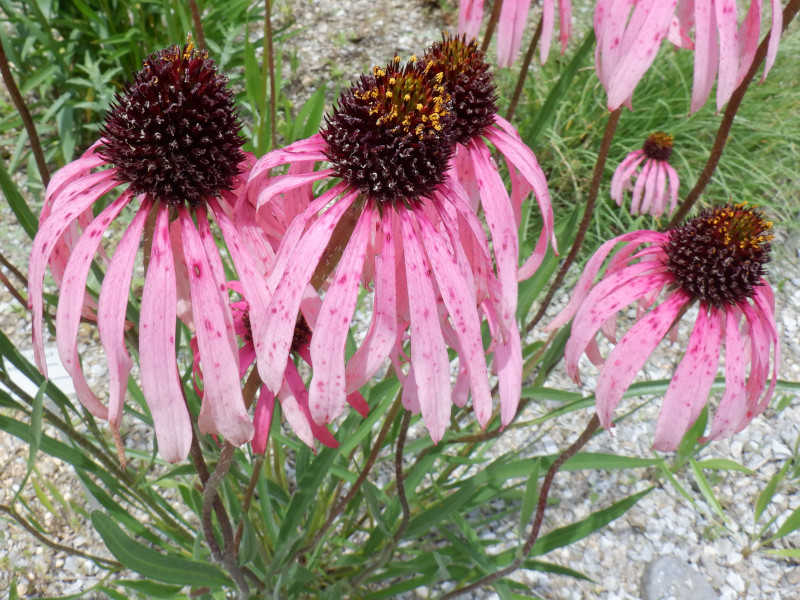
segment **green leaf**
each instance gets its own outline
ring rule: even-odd
[[[770,537],[770,541],[781,538],[800,528],[800,507],[798,507],[787,517],[774,536]]]
[[[696,460],[692,458],[690,461],[690,466],[699,489],[706,501],[712,509],[723,521],[727,521],[726,517],[722,508],[715,496],[701,468],[698,464]]]
[[[790,548],[788,549],[773,549],[764,551],[768,554],[791,558],[800,558],[800,548]]]
[[[758,522],[764,511],[774,495],[778,484],[785,476],[787,471],[789,468],[791,463],[787,461],[780,470],[779,472],[775,473],[757,498],[754,513],[754,521]]]
[[[173,598],[178,595],[182,586],[168,585],[146,580],[119,580],[114,583],[139,592],[150,598]]]
[[[17,501],[32,471],[41,444],[42,434],[42,419],[44,391],[47,383],[43,382],[40,386],[34,398],[31,416],[31,423],[30,427],[31,435],[31,440],[29,444],[29,453],[26,473],[15,495],[14,502]]]
[[[538,539],[531,551],[531,556],[541,555],[558,548],[566,546],[586,537],[592,533],[604,527],[625,513],[643,497],[650,493],[655,488],[652,486],[642,491],[627,497],[613,504],[607,508],[593,513],[583,520],[558,529]]]
[[[33,239],[38,229],[38,220],[26,203],[16,186],[11,179],[2,160],[0,162],[0,187],[11,208],[20,224],[31,239]]]
[[[539,496],[538,491],[538,481],[540,464],[538,459],[527,481],[520,512],[520,520],[518,533],[520,540],[524,537],[529,523],[530,523],[534,508],[537,505]]]
[[[152,549],[132,539],[109,517],[99,510],[91,512],[91,520],[112,555],[126,567],[151,579],[164,583],[182,585],[218,587],[223,586],[232,587],[232,583],[228,577],[216,567],[210,564],[198,562],[181,557],[167,555]]]
[[[326,87],[323,82],[300,109],[293,123],[289,142],[312,136],[319,128],[324,108]]]
[[[697,463],[702,469],[727,470],[737,471],[752,475],[754,471],[732,460],[723,458],[715,458],[701,461]]]

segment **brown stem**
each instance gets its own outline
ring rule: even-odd
[[[15,82],[2,42],[0,40],[0,70],[2,77],[13,103],[18,110],[24,126],[28,135],[31,147],[42,182],[46,189],[50,179],[50,175],[35,126],[30,113]]]
[[[6,288],[9,292],[26,311],[27,309],[27,302],[22,296],[16,288],[11,282],[4,274],[1,270],[0,272],[0,281]]]
[[[276,121],[277,117],[276,104],[275,72],[273,42],[271,22],[271,0],[265,0],[265,10],[264,33],[266,46],[265,50],[269,74],[270,95],[269,99],[270,107],[270,121],[271,149],[277,148],[277,140]]]
[[[356,481],[345,495],[331,511],[322,527],[317,531],[309,544],[297,551],[292,560],[295,560],[304,554],[312,551],[317,544],[333,524],[336,519],[358,492],[375,463],[386,436],[402,404],[401,396],[398,394],[374,442],[369,455]]]
[[[28,281],[24,274],[0,252],[0,264],[7,268],[23,285],[26,289],[28,286]]]
[[[263,455],[259,455],[253,465],[253,472],[247,487],[242,506],[242,515],[246,514],[250,507],[259,476],[265,460]],[[238,556],[241,541],[243,534],[245,519],[243,518],[238,524],[234,539],[234,555]]]
[[[217,467],[207,480],[203,494],[202,517],[202,523],[204,534],[210,546],[217,543],[213,533],[212,512],[214,506],[219,499],[217,489],[227,474],[233,461],[236,447],[226,441],[219,456]],[[239,592],[239,597],[244,600],[249,599],[249,586],[244,574],[238,564],[235,552],[233,535],[231,531],[227,537],[224,533],[226,547],[220,561],[224,565],[236,584]]]
[[[542,18],[540,17],[535,31],[523,60],[518,77],[515,89],[512,96],[506,116],[506,120],[510,121],[513,116],[524,88],[525,80],[537,46],[541,36],[543,27]]]
[[[536,513],[530,533],[520,555],[508,566],[484,577],[464,587],[456,589],[442,596],[440,600],[450,599],[480,588],[512,573],[520,567],[536,542],[540,531],[547,505],[547,501],[551,485],[556,474],[564,463],[577,453],[592,437],[599,426],[599,417],[595,414],[588,423],[585,430],[576,441],[555,460],[546,473],[539,496]]]
[[[773,33],[771,29],[758,48],[750,68],[741,83],[732,94],[728,102],[713,145],[706,163],[695,185],[683,201],[666,226],[666,230],[676,227],[685,219],[711,179],[720,160],[737,112],[745,94],[766,56],[769,41]],[[783,11],[783,32],[800,9],[800,0],[791,0]]]
[[[621,113],[622,108],[619,108],[610,113],[596,161],[585,209],[575,239],[565,260],[561,266],[556,276],[532,321],[526,327],[526,332],[531,331],[541,320],[559,288],[567,272],[577,257],[594,213],[594,207],[597,199],[606,161],[610,147]]]
[[[26,530],[42,543],[58,551],[77,556],[90,560],[105,568],[122,569],[122,565],[116,561],[83,552],[74,548],[54,542],[49,539],[29,523],[12,507],[4,504],[0,504],[0,511],[4,512],[11,516],[15,522]]]
[[[203,28],[199,10],[197,5],[196,0],[188,0],[188,1],[199,48],[205,50],[207,48],[204,36]]]
[[[481,45],[481,49],[484,53],[487,51],[497,25],[500,16],[503,0],[495,0],[491,14],[489,19],[484,37]]]

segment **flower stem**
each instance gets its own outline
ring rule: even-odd
[[[271,0],[265,0],[265,18],[264,23],[265,53],[267,61],[270,91],[269,97],[270,109],[270,123],[271,149],[277,148],[277,142],[276,121],[277,117],[276,104],[275,71],[272,29],[271,24]]]
[[[524,88],[524,85],[532,59],[541,36],[543,27],[542,19],[540,17],[535,31],[525,55],[521,66],[516,85],[506,115],[506,120],[510,121],[513,116]]]
[[[567,272],[577,257],[594,213],[594,209],[603,175],[605,164],[613,137],[623,109],[619,108],[610,113],[596,161],[587,202],[579,228],[569,253],[560,268],[544,299],[541,303],[538,311],[531,322],[526,327],[526,332],[531,331],[541,320],[564,279]]]
[[[212,511],[219,498],[216,490],[227,474],[232,463],[236,447],[226,441],[220,453],[217,466],[206,482],[203,494],[202,517],[203,530],[209,547],[216,543],[213,532],[212,517]],[[227,536],[223,530],[223,536],[225,540],[225,552],[221,557],[221,562],[226,568],[236,584],[239,592],[239,597],[243,600],[249,599],[249,586],[242,571],[239,566],[236,557],[234,540],[229,524]]]
[[[373,467],[388,432],[402,404],[401,395],[398,394],[374,442],[369,455],[356,481],[341,500],[334,506],[321,528],[317,531],[309,544],[297,551],[293,558],[295,560],[304,554],[312,551],[317,544],[333,524],[336,519],[356,495]]]
[[[536,513],[531,530],[521,552],[513,562],[504,568],[488,575],[462,588],[456,589],[442,596],[440,600],[450,599],[480,588],[512,573],[522,565],[526,556],[530,553],[539,535],[545,514],[549,492],[555,476],[564,463],[577,453],[592,437],[599,426],[599,418],[595,413],[590,420],[581,436],[561,454],[556,459],[549,468],[544,478],[538,500]]]
[[[487,25],[486,31],[481,45],[481,49],[483,52],[487,52],[489,46],[498,22],[503,4],[503,0],[495,0]]]
[[[189,5],[195,31],[200,49],[207,49],[206,43],[205,41],[202,23],[196,0],[188,0]]]
[[[249,510],[256,486],[265,460],[263,455],[259,455],[256,459],[253,465],[253,472],[246,491],[242,505],[242,515],[246,514]],[[238,555],[240,545],[243,534],[245,520],[243,518],[239,523],[234,538],[234,555]]]
[[[0,73],[2,73],[2,77],[11,98],[20,115],[27,133],[36,164],[43,184],[46,188],[50,180],[50,176],[39,138],[32,117],[16,84],[1,40],[0,41]]]
[[[766,56],[769,41],[773,33],[771,29],[764,40],[760,43],[750,67],[742,82],[736,89],[731,96],[724,113],[713,145],[706,163],[695,185],[683,201],[666,226],[667,230],[679,225],[688,215],[690,211],[710,181],[720,160],[736,115],[746,92]],[[800,9],[800,0],[791,0],[783,11],[783,32]]]

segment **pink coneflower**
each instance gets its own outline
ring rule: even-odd
[[[532,0],[495,0],[503,2],[497,26],[497,66],[502,67],[511,67],[520,51],[523,34]],[[467,35],[468,39],[478,36],[483,15],[483,0],[460,0],[458,31]],[[555,0],[544,0],[542,7],[542,33],[539,43],[540,60],[543,65],[547,61],[553,35],[555,20]],[[571,0],[558,0],[559,14],[561,51],[562,55],[572,34],[572,19]]]
[[[547,328],[558,328],[574,317],[571,334],[565,349],[565,365],[570,376],[579,383],[578,360],[583,353],[601,369],[595,391],[597,412],[603,428],[610,429],[614,410],[647,358],[670,330],[676,333],[679,320],[696,301],[699,311],[689,338],[687,349],[666,391],[656,428],[654,447],[661,451],[674,450],[706,404],[716,374],[722,344],[725,348],[725,390],[704,441],[725,438],[743,429],[752,419],[766,409],[773,394],[780,356],[772,290],[764,278],[764,264],[770,260],[771,224],[757,211],[740,204],[705,210],[699,216],[664,234],[645,230],[624,234],[603,244],[589,260],[567,306]],[[617,312],[637,301],[640,315],[635,325],[621,339],[604,362],[600,354],[595,337],[599,329],[614,343]],[[620,241],[625,244],[611,260],[604,276],[593,288],[592,283],[609,253]],[[646,313],[664,291],[665,299]],[[770,356],[773,352],[772,375],[770,379]]]
[[[631,152],[620,164],[615,171],[611,183],[610,196],[621,207],[623,202],[624,190],[633,189],[630,214],[643,214],[648,213],[655,217],[663,214],[669,197],[670,203],[669,214],[676,209],[679,186],[679,179],[676,171],[668,162],[672,153],[674,138],[662,132],[655,132],[648,137],[641,149]],[[631,179],[636,179],[635,185],[631,186]]]
[[[252,171],[248,187],[261,212],[269,211],[274,196],[289,193],[313,181],[330,180],[334,185],[312,201],[290,225],[279,250],[268,283],[275,289],[262,330],[255,330],[258,367],[264,383],[273,391],[278,388],[291,345],[292,323],[300,305],[300,294],[316,274],[327,269],[323,253],[334,251],[341,256],[325,295],[309,350],[315,371],[309,387],[311,415],[318,424],[330,422],[342,412],[348,394],[368,382],[388,357],[402,351],[406,338],[411,348],[408,372],[399,374],[415,397],[405,406],[419,409],[434,441],[441,440],[449,420],[452,399],[466,398],[461,387],[451,391],[448,346],[455,348],[478,421],[485,426],[493,410],[480,327],[482,314],[490,321],[495,345],[507,345],[508,325],[500,311],[506,300],[492,266],[488,242],[464,188],[447,171],[455,146],[451,100],[442,83],[444,75],[419,69],[415,59],[401,68],[397,57],[384,70],[377,67],[343,94],[321,133],[263,157]],[[361,279],[367,285],[374,284],[374,311],[366,337],[346,365],[344,349]],[[508,206],[503,214],[507,221],[495,224],[504,241],[495,240],[496,248],[516,243],[516,224],[503,187]],[[274,166],[292,165],[287,175],[264,179]],[[329,161],[331,168],[313,172],[315,162]]]
[[[118,434],[127,380],[132,364],[125,345],[125,317],[134,262],[143,230],[150,241],[139,323],[139,354],[143,392],[153,417],[160,454],[172,463],[186,457],[192,437],[192,426],[176,364],[175,331],[178,288],[188,285],[191,307],[187,310],[196,335],[205,370],[205,395],[198,421],[200,432],[222,435],[236,446],[252,439],[253,427],[245,408],[239,381],[238,353],[222,264],[209,224],[208,211],[212,211],[243,280],[257,271],[230,219],[251,161],[241,150],[240,126],[226,78],[216,73],[216,64],[190,42],[183,47],[173,46],[151,55],[109,111],[101,138],[87,153],[60,171],[48,188],[48,212],[35,239],[30,260],[30,304],[33,311],[33,339],[37,366],[46,374],[43,356],[43,277],[57,241],[100,198],[119,187],[128,185],[96,218],[82,225],[83,233],[73,246],[63,274],[56,319],[57,343],[62,362],[72,377],[81,402],[96,416],[109,419],[120,451],[122,447]],[[108,408],[101,403],[86,383],[77,355],[76,340],[89,268],[109,225],[136,199],[139,204],[107,267],[99,297],[97,319],[101,341],[108,355],[111,387]],[[254,288],[264,283],[247,282]]]
[[[752,0],[746,16],[740,27],[738,23],[736,0],[598,0],[594,14],[594,26],[597,42],[595,57],[597,74],[607,93],[609,110],[615,110],[624,104],[631,108],[634,89],[655,58],[664,38],[668,36],[677,46],[694,49],[695,53],[694,80],[690,112],[695,112],[705,104],[716,78],[717,82],[717,110],[721,109],[751,67],[759,41],[763,0]],[[764,78],[774,62],[782,28],[782,14],[779,0],[772,0],[772,31],[776,33],[770,39],[765,65]],[[694,28],[694,41],[689,35]]]
[[[451,176],[465,188],[474,211],[482,206],[492,238],[496,267],[502,295],[499,326],[507,329],[508,333],[495,349],[500,378],[501,410],[501,423],[506,426],[515,415],[521,386],[521,359],[519,334],[516,322],[518,291],[517,281],[530,277],[542,262],[549,242],[556,251],[552,208],[546,180],[533,152],[522,142],[515,128],[497,114],[495,82],[484,54],[473,39],[468,44],[465,36],[453,38],[445,35],[442,41],[432,45],[418,64],[418,69],[429,77],[441,77],[450,99],[455,121],[452,125],[457,153],[451,169]],[[518,231],[522,203],[532,190],[543,216],[543,227],[534,251],[518,270],[519,251]],[[487,141],[491,143],[506,162],[512,183],[512,194],[508,194],[490,152]]]

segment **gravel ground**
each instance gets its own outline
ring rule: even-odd
[[[578,543],[548,554],[544,559],[582,571],[594,581],[586,582],[529,571],[518,572],[515,578],[531,586],[531,595],[557,599],[600,598],[606,600],[641,598],[641,579],[650,560],[669,555],[689,564],[714,590],[718,599],[784,599],[798,597],[800,570],[795,562],[748,550],[752,543],[754,501],[771,477],[794,455],[800,435],[800,404],[795,396],[778,412],[772,407],[735,438],[710,445],[699,458],[730,458],[755,471],[753,475],[707,471],[714,492],[724,509],[725,520],[710,511],[689,474],[677,477],[698,505],[696,509],[670,485],[661,485],[610,526]],[[370,66],[384,63],[395,52],[402,56],[418,53],[439,37],[440,29],[453,26],[453,13],[441,13],[438,2],[415,0],[302,0],[276,17],[299,24],[315,23],[284,42],[281,48],[288,56],[295,52],[302,69],[296,73],[286,72],[291,96],[303,100],[319,80],[329,81],[331,100],[340,86]],[[92,562],[44,547],[31,534],[0,518],[0,597],[6,592],[12,574],[17,574],[20,597],[79,593],[98,581],[99,571]],[[560,502],[549,509],[543,532],[579,519],[659,480],[658,472],[625,470],[620,472],[569,472],[557,476],[551,496]],[[43,455],[37,461],[38,479],[56,486],[66,503],[51,513],[34,495],[29,481],[23,495],[36,512],[51,539],[86,552],[109,556],[85,516],[88,496],[67,465]],[[800,280],[794,256],[786,256],[772,266],[784,356],[780,377],[800,381],[798,318],[800,314]],[[649,457],[658,402],[653,402],[616,428],[614,436],[603,432],[590,442],[587,451],[616,453],[627,456]],[[583,428],[592,412],[573,413],[539,431],[511,430],[503,437],[504,448],[530,447],[532,453],[553,452],[566,447]],[[28,446],[0,432],[0,504],[10,503],[26,471]],[[30,355],[30,318],[4,288],[0,288],[0,328]],[[0,250],[17,265],[27,265],[27,243],[20,243],[13,217],[4,203],[0,208]],[[668,378],[685,344],[661,345],[638,380]],[[80,349],[84,355],[91,384],[101,380],[105,371],[102,354],[97,351],[96,331],[83,330]],[[800,505],[796,488],[781,484],[760,523],[776,515],[779,523]],[[499,520],[485,536],[515,544],[517,522]],[[148,430],[130,431],[131,443],[144,449],[152,443]],[[572,390],[576,387],[557,369],[546,385]],[[530,404],[523,419],[546,413],[553,406]],[[591,389],[595,377],[588,362],[581,366],[586,390]],[[797,531],[774,547],[800,547]],[[799,239],[783,240],[784,247],[797,248]],[[428,597],[428,590],[419,589],[408,597]],[[491,504],[485,511],[504,510],[504,506]],[[565,304],[567,295],[556,298],[556,307]],[[477,593],[475,598],[497,597],[493,594]]]

